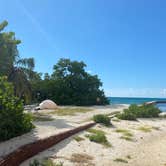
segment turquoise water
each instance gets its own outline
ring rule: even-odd
[[[109,97],[110,103],[111,104],[142,104],[146,102],[155,101],[165,101],[166,99],[162,98],[139,98],[123,97]],[[162,110],[162,111],[166,111],[166,104],[157,104],[156,106]]]

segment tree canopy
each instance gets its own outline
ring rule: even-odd
[[[43,100],[48,97],[53,100],[58,104],[67,105],[95,105],[108,104],[107,98],[105,96],[103,90],[100,89],[102,85],[101,81],[100,80],[97,75],[90,75],[85,69],[86,65],[84,62],[72,61],[69,59],[60,59],[56,65],[54,65],[52,75],[50,76],[46,74],[43,81],[40,81],[40,88],[38,84],[36,87],[35,93],[40,95],[39,100]]]
[[[31,91],[31,86],[29,82],[29,81],[33,75],[33,71],[35,63],[33,58],[24,58],[24,59],[19,56],[19,53],[17,47],[21,42],[20,40],[16,39],[15,34],[14,32],[3,32],[3,31],[8,24],[8,22],[7,21],[3,21],[0,25],[0,76],[7,76],[8,80],[8,81],[13,82],[15,95],[19,97],[20,98],[24,98],[26,101],[30,101]]]
[[[16,39],[14,32],[8,32],[4,31],[5,27],[9,24],[5,21],[0,24],[0,76],[7,76],[7,80],[14,85],[14,95],[21,99],[24,99],[25,103],[39,102],[46,99],[50,99],[54,100],[57,104],[70,105],[85,105],[104,104],[108,104],[107,98],[106,98],[102,89],[101,90],[102,84],[100,80],[97,75],[90,75],[86,70],[86,65],[84,62],[72,61],[69,59],[60,59],[56,65],[54,65],[52,74],[45,73],[44,77],[42,77],[42,74],[34,71],[35,63],[33,58],[23,58],[19,55],[18,46],[21,42],[20,40]]]

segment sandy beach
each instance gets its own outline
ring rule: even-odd
[[[79,133],[61,142],[47,150],[44,151],[33,157],[21,164],[21,166],[29,166],[29,163],[35,159],[42,160],[45,158],[50,158],[56,163],[62,162],[64,166],[111,166],[119,166],[123,165],[132,166],[166,166],[166,159],[165,155],[166,151],[166,119],[158,119],[138,119],[138,121],[129,121],[113,119],[112,122],[112,127],[106,127],[98,124],[93,127],[95,129],[104,131],[107,138],[112,147],[106,147],[100,144],[89,141],[89,140],[86,136],[90,132],[87,130]],[[0,156],[7,154],[11,152],[16,149],[22,145],[32,142],[35,140],[48,137],[62,131],[68,130],[90,121],[92,116],[96,114],[107,114],[112,112],[121,111],[129,106],[125,105],[118,105],[116,106],[108,106],[104,107],[102,106],[87,107],[93,110],[85,113],[78,113],[75,115],[69,116],[59,116],[55,114],[49,114],[55,120],[49,121],[35,122],[36,128],[31,132],[2,143],[0,145]],[[131,134],[130,141],[124,138],[126,132]],[[77,141],[74,137],[80,137],[83,139],[81,141]],[[45,109],[39,113],[47,114]]]

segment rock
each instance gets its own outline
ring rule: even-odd
[[[58,107],[56,103],[55,103],[51,100],[45,100],[38,105],[40,106],[36,108],[38,109],[38,108],[42,110],[45,109],[57,109]]]

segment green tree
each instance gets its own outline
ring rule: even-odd
[[[108,104],[108,101],[104,94],[103,90],[99,89],[102,85],[101,81],[99,80],[97,75],[91,75],[85,71],[86,64],[84,62],[72,61],[69,59],[60,59],[56,65],[54,67],[54,71],[51,78],[54,82],[54,84],[52,84],[53,88],[52,90],[54,94],[53,96],[53,100],[57,102],[58,104],[71,105],[71,104],[78,105],[95,105]]]
[[[14,96],[14,92],[12,84],[8,82],[6,77],[0,77],[0,141],[6,140],[16,136],[18,136],[22,134],[30,131],[33,127],[33,125],[31,121],[31,117],[23,112],[23,105],[22,101],[18,98]]]
[[[2,32],[4,29],[8,24],[8,23],[9,22],[5,21],[0,24],[0,76],[4,76],[5,74],[8,78],[8,81],[12,82],[14,86],[14,89],[15,95],[19,97],[19,98],[23,98],[27,101],[30,101],[31,93],[31,86],[29,82],[30,78],[31,80],[33,76],[34,63],[34,59],[32,58],[23,58],[25,59],[20,58],[17,47],[17,45],[21,43],[21,41],[16,39],[15,37],[15,33],[13,32]]]

